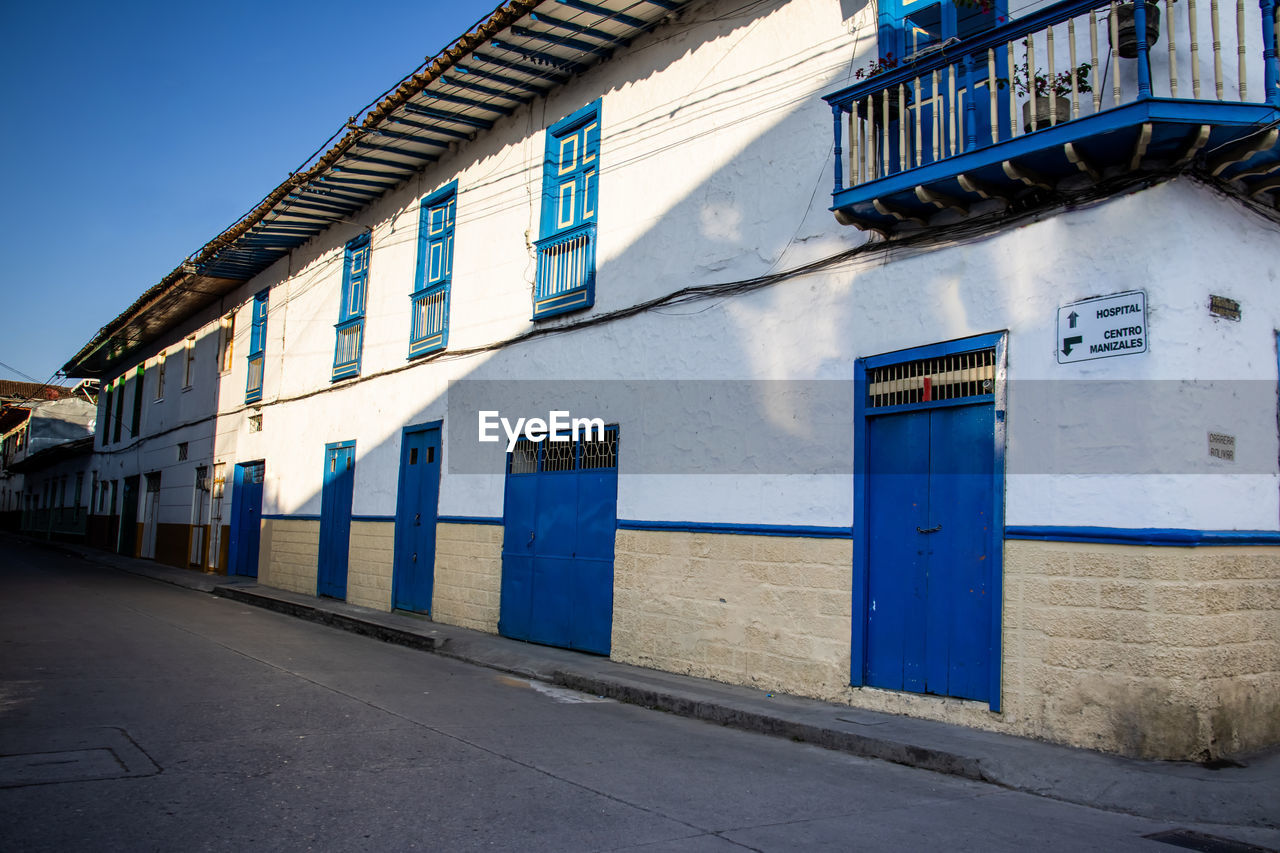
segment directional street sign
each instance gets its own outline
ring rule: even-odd
[[[1131,291],[1122,293],[1092,298],[1058,308],[1056,351],[1058,363],[1066,363],[1147,352],[1148,341],[1145,305],[1145,291]]]

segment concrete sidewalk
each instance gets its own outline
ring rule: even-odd
[[[1216,769],[1191,763],[1136,760],[936,722],[874,712],[641,668],[586,654],[529,644],[401,613],[387,613],[340,602],[261,587],[249,579],[209,575],[71,545],[53,545],[101,565],[452,658],[634,704],[756,732],[794,739],[858,755],[973,779],[1066,802],[1172,822],[1280,828],[1280,749],[1255,755]]]

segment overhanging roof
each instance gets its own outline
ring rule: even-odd
[[[686,4],[686,0],[509,0],[423,65],[360,117],[350,118],[339,140],[305,163],[251,211],[192,255],[104,328],[62,368],[69,377],[108,377],[136,352],[161,336],[166,330],[229,293],[292,250],[371,203],[435,160],[452,144],[469,141],[506,115],[606,58]]]

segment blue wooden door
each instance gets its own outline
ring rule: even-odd
[[[867,460],[865,540],[867,549],[865,683],[871,686],[979,700],[991,699],[998,606],[992,572],[998,570],[996,523],[996,418],[990,383],[973,382],[975,392],[950,399],[931,398],[928,381],[920,383],[925,399],[868,409],[865,433]],[[924,367],[946,376],[957,372],[945,367]],[[893,380],[910,386],[911,380]]]
[[[614,540],[617,508],[617,429],[609,428],[604,441],[584,441],[563,445],[521,442],[509,462],[504,511],[504,535],[500,633],[514,638],[608,655],[611,643]]]
[[[229,546],[230,558],[228,574],[257,577],[258,569],[262,499],[265,468],[263,461],[236,465],[233,486],[232,520]]]
[[[347,582],[350,530],[354,477],[354,441],[326,445],[324,478],[323,483],[318,563],[317,594],[345,600]]]
[[[403,434],[395,535],[392,598],[394,608],[427,614],[431,611],[440,471],[441,431],[439,425],[425,428],[411,428]]]

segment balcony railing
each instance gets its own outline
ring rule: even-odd
[[[590,223],[537,242],[537,275],[534,305],[534,319],[593,305],[595,272],[595,225]]]
[[[362,346],[362,336],[364,317],[337,324],[336,329],[337,333],[332,380],[358,375]]]
[[[834,112],[836,145],[835,208],[851,218],[901,213],[892,206],[903,199],[932,209],[961,206],[945,193],[989,198],[980,170],[994,166],[1007,180],[1042,185],[1035,164],[1018,158],[1051,148],[1066,167],[1098,179],[1103,168],[1122,163],[1106,145],[1079,146],[1082,141],[1133,126],[1134,136],[1114,135],[1109,139],[1133,169],[1149,154],[1173,162],[1189,162],[1196,154],[1236,140],[1241,134],[1214,133],[1223,124],[1254,130],[1275,118],[1278,107],[1275,0],[1265,0],[1252,7],[1242,0],[1138,0],[1134,4],[1069,0],[935,52],[826,97]],[[1244,159],[1263,148],[1256,139]]]
[[[443,348],[447,341],[448,317],[448,285],[412,295],[412,316],[410,348],[409,353],[411,357],[428,353]]]
[[[264,353],[258,353],[249,356],[247,360],[248,368],[248,374],[246,386],[246,402],[256,402],[262,398]]]

